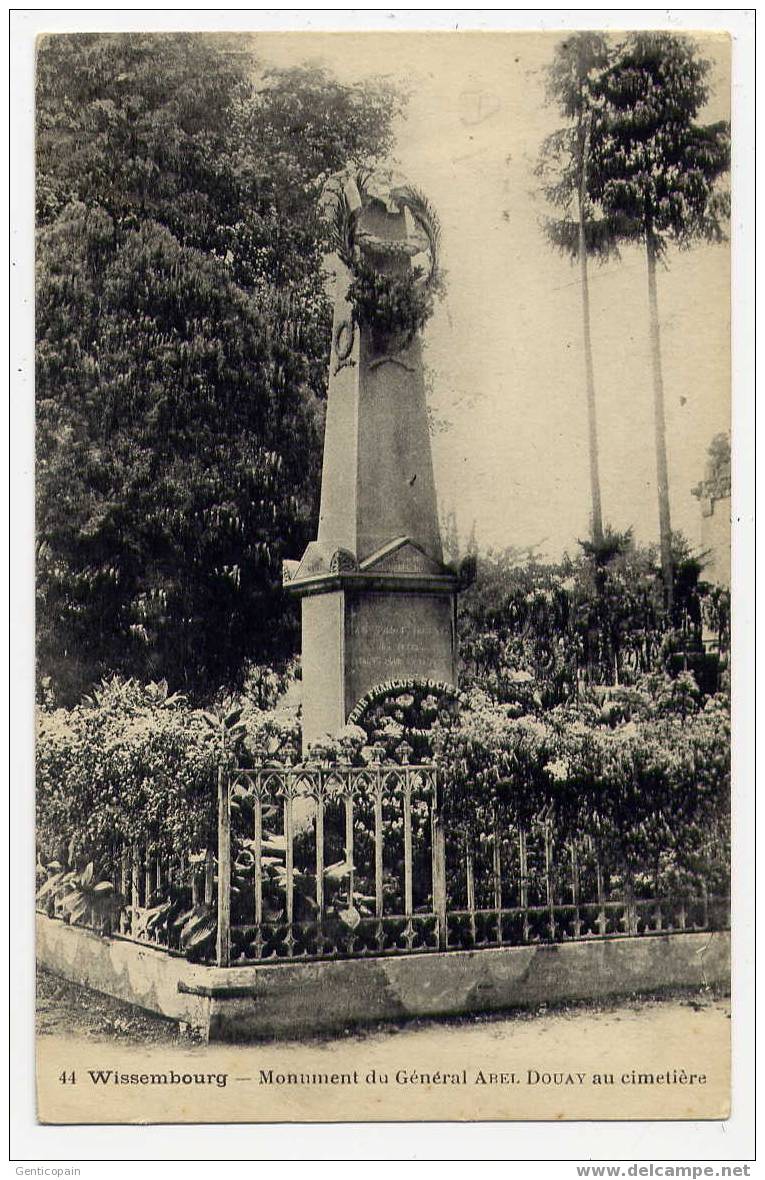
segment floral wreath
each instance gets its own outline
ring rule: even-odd
[[[455,686],[444,681],[425,678],[392,679],[378,684],[361,697],[349,715],[346,724],[359,724],[367,710],[381,700],[388,696],[420,690],[427,690],[432,693],[437,693],[448,696],[455,701],[460,702],[461,695]]]
[[[331,203],[330,243],[352,276],[347,295],[354,324],[364,323],[371,329],[377,345],[384,350],[388,341],[398,337],[399,348],[405,349],[433,312],[433,296],[439,289],[439,262],[440,226],[437,214],[425,196],[416,187],[406,184],[394,184],[391,176],[360,169],[335,175],[325,187],[325,203]],[[410,253],[409,243],[385,242],[359,227],[360,213],[372,201],[380,202],[391,213],[407,208],[423,236],[431,262],[426,274],[418,267],[402,275],[384,274],[368,256],[376,253]],[[338,355],[341,363],[345,358],[340,355],[341,343],[338,339]]]
[[[450,725],[458,713],[464,698],[454,685],[440,680],[414,677],[383,682],[368,691],[357,703],[348,718],[348,725],[356,726],[365,732],[368,743],[384,752],[385,756],[399,760],[402,756],[417,761],[429,761],[432,756],[432,730],[437,725]]]

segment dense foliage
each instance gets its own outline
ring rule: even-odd
[[[39,716],[37,750],[37,836],[45,860],[56,857],[73,867],[93,859],[100,867],[112,862],[117,846],[138,844],[154,856],[182,848],[192,852],[205,848],[213,839],[216,824],[214,787],[221,748],[201,712],[190,708],[184,700],[167,694],[166,685],[141,686],[115,678],[96,689],[92,697],[71,709],[42,710]]]
[[[325,176],[351,161],[373,161],[390,147],[390,122],[399,100],[386,86],[342,86],[317,67],[260,74],[245,45],[199,35],[79,35],[45,38],[38,54],[37,212],[38,570],[39,670],[69,703],[101,675],[117,671],[147,679],[166,676],[175,687],[204,696],[221,683],[238,684],[247,659],[280,661],[294,649],[297,627],[281,591],[281,559],[300,552],[314,530],[331,310],[323,288],[322,261],[328,242],[316,205]]]
[[[607,532],[600,547],[584,542],[579,556],[554,564],[519,562],[514,550],[478,556],[478,575],[472,586],[459,597],[461,681],[465,688],[478,687],[500,703],[513,703],[520,712],[574,701],[587,685],[631,684],[649,671],[679,670],[683,660],[700,672],[706,689],[714,690],[716,657],[708,660],[702,649],[702,622],[716,633],[723,660],[729,643],[728,592],[703,582],[703,555],[697,556],[678,533],[674,540],[675,600],[672,615],[665,612],[656,550],[635,545],[630,535]]]
[[[580,250],[578,203],[584,201],[586,251],[603,259],[618,253],[619,243],[652,237],[659,253],[672,241],[685,247],[697,239],[722,240],[729,211],[729,193],[719,185],[730,164],[730,129],[726,122],[702,125],[695,121],[708,100],[710,63],[700,56],[691,40],[675,33],[640,32],[618,41],[593,33],[577,34],[560,43],[548,72],[549,96],[569,122],[544,141],[537,171],[543,182],[543,193],[557,211],[544,225],[553,244],[575,258]]]
[[[610,874],[646,877],[658,889],[702,884],[725,892],[729,833],[729,714],[726,694],[703,700],[691,674],[676,678],[650,678],[614,697],[605,708],[595,703],[553,709],[541,716],[517,715],[512,706],[501,706],[474,692],[457,725],[439,732],[434,746],[445,785],[445,806],[449,823],[468,833],[475,844],[486,843],[498,821],[503,831],[511,824],[529,829],[542,818],[550,822],[559,845],[586,835],[591,838],[600,863]]]
[[[597,108],[594,92],[595,82],[611,60],[611,48],[603,33],[579,32],[559,42],[547,71],[547,99],[559,112],[566,122],[543,140],[536,169],[543,193],[553,212],[543,222],[545,235],[553,246],[572,259],[578,259],[583,245],[587,255],[603,261],[617,252],[617,228],[590,197],[588,181],[592,164],[591,155],[593,131],[597,134]]]
[[[532,836],[548,826],[560,851],[574,843],[598,863],[610,895],[681,896],[726,892],[730,841],[730,728],[727,680],[716,695],[704,696],[691,672],[673,676],[656,672],[641,676],[630,686],[581,693],[578,702],[540,709],[538,694],[502,704],[476,687],[458,697],[394,689],[370,707],[365,728],[356,724],[311,748],[304,762],[307,768],[397,763],[435,758],[450,851],[449,890],[460,892],[463,850],[475,853],[484,889],[489,878],[492,846],[500,839],[510,855],[519,828]],[[133,849],[146,865],[161,859],[166,873],[162,890],[146,894],[145,912],[181,915],[196,895],[199,947],[210,946],[212,905],[201,902],[201,872],[213,882],[218,768],[235,765],[288,766],[299,760],[300,720],[293,709],[260,708],[253,699],[221,700],[214,712],[191,708],[182,697],[168,695],[166,683],[141,686],[114,678],[73,710],[41,710],[38,729],[37,824],[43,891],[54,870],[65,868],[71,905],[88,915],[87,896],[71,882],[115,880],[122,848]],[[252,796],[237,787],[232,804],[235,910],[252,922]],[[344,850],[345,821],[341,801],[328,805],[325,820],[327,892],[340,922],[346,921],[348,865]],[[372,797],[362,781],[354,807],[356,910],[368,912],[374,858]],[[285,843],[279,806],[264,810],[264,892],[267,920],[283,906]],[[388,892],[400,901],[403,840],[400,785],[384,802]],[[300,827],[296,839],[296,904],[311,916],[313,846],[311,832]],[[422,902],[427,903],[429,815],[426,799],[414,796],[412,815],[415,855],[425,858],[416,887]],[[172,889],[166,872],[173,865]]]
[[[433,289],[423,284],[421,271],[417,268],[402,275],[386,274],[363,260],[356,264],[347,295],[356,322],[367,325],[371,330],[375,351],[381,351],[394,341],[405,349],[423,328],[432,314],[434,307]]]

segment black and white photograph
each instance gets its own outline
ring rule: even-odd
[[[731,701],[731,535],[736,473],[731,447],[732,36],[714,27],[591,26],[472,30],[336,31],[328,18],[307,31],[249,28],[245,11],[239,28],[99,31],[97,23],[37,34],[34,55],[34,363],[35,757],[27,794],[35,797],[36,1117],[42,1125],[578,1120],[727,1120],[731,1108]]]

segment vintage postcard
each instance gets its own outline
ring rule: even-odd
[[[37,1117],[42,1124],[232,1123],[451,1120],[726,1120],[731,1110],[731,607],[731,39],[726,33],[662,28],[638,30],[319,32],[45,32],[36,39],[36,797]]]

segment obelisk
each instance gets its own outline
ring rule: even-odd
[[[415,191],[384,173],[359,178],[347,173],[333,179],[330,189],[338,231],[338,250],[318,539],[309,545],[292,577],[285,571],[290,591],[302,598],[302,696],[304,749],[318,738],[339,732],[358,700],[378,684],[414,678],[456,684],[456,577],[443,564],[419,335],[409,322],[399,330],[394,311],[369,305],[369,292],[380,290],[382,300],[399,290],[416,294],[436,266],[436,235],[427,204]],[[349,287],[359,274],[367,281],[361,300],[349,301]]]

